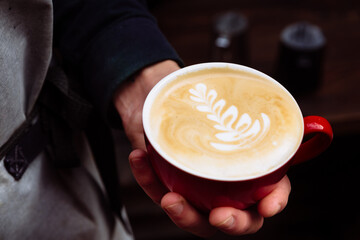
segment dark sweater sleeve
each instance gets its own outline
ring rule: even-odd
[[[148,11],[143,1],[129,0],[54,0],[54,46],[59,49],[67,69],[78,74],[81,80],[81,84],[95,107],[105,119],[113,125],[120,124],[112,102],[112,96],[119,83],[130,78],[138,71],[147,66],[160,61],[170,59],[176,61],[181,67],[182,63],[175,50],[170,45],[159,29],[155,20]]]

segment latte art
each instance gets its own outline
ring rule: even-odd
[[[195,90],[190,88],[189,92],[193,95],[189,97],[195,102],[200,103],[196,108],[199,111],[208,113],[207,118],[217,123],[217,124],[212,127],[223,132],[215,135],[222,143],[211,142],[210,145],[221,151],[229,151],[239,149],[244,149],[249,148],[263,138],[267,134],[270,127],[270,119],[265,113],[261,113],[263,122],[263,126],[261,126],[259,120],[252,121],[251,117],[247,113],[243,113],[235,125],[239,112],[236,106],[232,105],[226,111],[222,112],[226,104],[226,100],[222,99],[216,102],[217,94],[216,90],[211,90],[207,92],[206,84],[200,83],[196,85]],[[225,122],[228,118],[230,119],[225,125]]]
[[[215,179],[241,179],[258,176],[278,167],[292,156],[301,142],[303,134],[303,122],[301,113],[295,101],[283,87],[273,80],[255,73],[227,68],[210,68],[184,74],[156,86],[149,96],[150,100],[145,102],[144,111],[144,126],[146,134],[158,152],[173,164],[194,174]]]

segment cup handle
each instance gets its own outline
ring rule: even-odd
[[[332,128],[329,122],[325,118],[318,116],[308,116],[304,118],[304,139],[308,139],[303,142],[300,146],[298,150],[292,159],[292,165],[298,164],[304,162],[313,158],[317,156],[328,148],[333,138],[333,133]]]

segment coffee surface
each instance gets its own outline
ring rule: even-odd
[[[261,76],[248,72],[229,69],[214,68],[186,74],[178,77],[162,88],[154,101],[150,110],[150,116],[151,136],[155,139],[161,151],[174,161],[195,173],[212,178],[231,179],[241,179],[258,176],[274,169],[290,158],[301,142],[303,129],[302,116],[295,101],[281,86]]]

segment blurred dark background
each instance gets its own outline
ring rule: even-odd
[[[326,39],[326,46],[323,59],[321,83],[318,89],[306,95],[299,95],[297,99],[304,115],[319,115],[325,117],[332,123],[335,138],[329,150],[314,160],[292,168],[288,174],[292,184],[292,191],[287,208],[279,215],[265,220],[264,226],[258,233],[249,236],[233,237],[220,234],[210,239],[280,239],[349,239],[360,239],[360,153],[360,37],[360,1],[308,0],[195,0],[188,1],[171,0],[149,1],[150,9],[156,17],[163,32],[187,65],[211,61],[211,50],[213,46],[213,20],[216,15],[230,10],[240,12],[248,20],[247,39],[247,65],[274,77],[278,62],[280,33],[289,24],[305,21],[320,27]],[[135,183],[125,163],[122,167],[121,181],[125,189],[124,198],[135,235],[138,240],[167,239],[176,240],[197,238],[177,228],[158,207],[151,202]],[[117,149],[125,156],[129,148]]]

